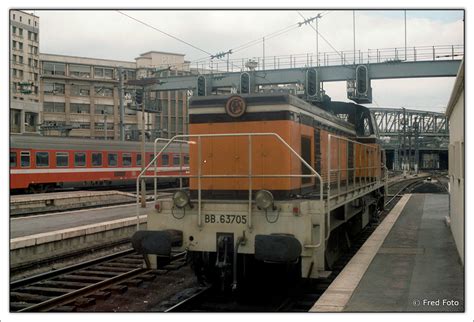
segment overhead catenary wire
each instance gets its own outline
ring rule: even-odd
[[[119,10],[116,10],[118,13],[131,19],[145,26],[163,34],[169,37],[187,45],[197,50],[207,54],[210,57],[214,56],[213,54],[186,41],[169,33],[159,29],[139,19],[129,15]],[[239,67],[233,64],[234,66],[239,68]],[[171,65],[174,66],[178,66],[176,65]],[[223,61],[223,60],[219,58],[219,59]]]
[[[320,37],[331,47],[333,51],[337,53],[344,61],[345,63],[346,61],[346,60],[343,54],[336,49],[321,33],[317,30],[316,29],[313,25],[309,24],[309,25],[313,30],[317,32]],[[297,12],[302,18],[306,20],[306,19],[298,10]]]

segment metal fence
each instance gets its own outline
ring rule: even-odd
[[[430,61],[463,59],[464,53],[464,45],[439,45],[437,46],[397,47],[392,48],[372,49],[365,51],[358,50],[352,51],[309,53],[286,55],[217,60],[203,60],[192,63],[190,67],[201,73],[238,72],[249,70],[246,66],[250,61],[256,66],[254,70],[267,70],[291,68],[323,67],[328,66],[383,63]]]

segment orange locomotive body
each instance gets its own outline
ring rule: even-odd
[[[291,95],[279,94],[240,95],[245,105],[245,113],[237,117],[228,114],[225,107],[229,96],[193,98],[190,104],[190,135],[238,133],[243,136],[201,137],[200,148],[198,143],[190,145],[190,168],[191,176],[201,175],[201,189],[204,197],[213,198],[238,198],[248,196],[249,179],[244,176],[250,173],[254,176],[251,185],[253,191],[268,190],[278,198],[288,198],[317,191],[319,183],[316,178],[300,177],[270,177],[273,175],[308,174],[309,172],[299,159],[293,154],[273,136],[255,136],[250,139],[244,133],[276,133],[298,154],[321,175],[325,184],[335,184],[336,179],[341,182],[352,182],[363,177],[371,177],[380,176],[380,149],[373,139],[366,138],[363,146],[351,142],[358,142],[358,135],[355,125]],[[190,182],[191,194],[195,195],[198,188],[198,179],[192,178]],[[328,163],[331,170],[340,169],[336,176],[334,171],[328,174]],[[213,179],[204,177],[213,174]],[[357,105],[359,110],[366,108]]]

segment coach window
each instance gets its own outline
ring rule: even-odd
[[[162,157],[162,165],[165,166],[169,165],[169,155],[167,154],[163,154]]]
[[[49,165],[49,153],[47,152],[36,152],[36,166],[39,167],[48,167]]]
[[[148,157],[148,162],[145,164],[147,165],[153,160],[154,156],[154,154],[149,154]]]
[[[117,166],[118,157],[116,153],[109,153],[108,156],[108,166]]]
[[[136,160],[136,164],[137,166],[141,165],[141,158],[142,160],[141,155],[140,153],[137,153]]]
[[[184,156],[184,163],[185,165],[189,165],[189,156]]]
[[[68,167],[69,165],[69,154],[66,152],[57,152],[56,155],[56,166],[59,167]]]
[[[132,158],[130,153],[122,153],[122,166],[127,167],[132,165]]]
[[[20,152],[20,161],[21,167],[30,167],[30,152],[22,151],[24,152]]]
[[[178,155],[174,155],[173,158],[173,165],[180,165],[180,156]]]
[[[75,156],[74,165],[77,167],[82,167],[86,166],[86,153],[84,152],[75,152]]]
[[[10,152],[10,167],[16,167],[17,165],[17,156],[16,152]]]
[[[102,165],[102,153],[98,152],[94,153],[92,153],[92,166],[97,167],[103,166]]]

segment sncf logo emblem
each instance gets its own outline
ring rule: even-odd
[[[246,109],[246,103],[244,99],[241,97],[236,95],[229,97],[229,98],[226,103],[226,111],[229,116],[236,118],[241,116],[245,113]]]

